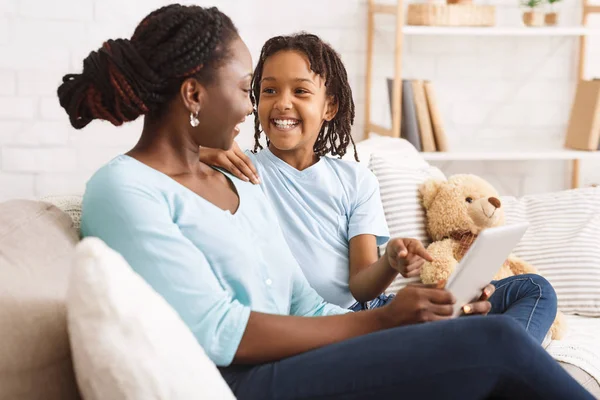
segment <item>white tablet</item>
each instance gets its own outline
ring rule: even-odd
[[[486,229],[480,233],[452,274],[448,279],[445,287],[455,296],[456,300],[453,317],[460,315],[463,306],[476,300],[481,296],[483,288],[490,283],[495,274],[499,271],[504,262],[521,239],[528,228],[528,222]]]

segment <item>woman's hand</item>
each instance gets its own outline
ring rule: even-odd
[[[386,256],[390,266],[401,274],[405,278],[415,277],[420,275],[421,267],[425,261],[433,261],[432,257],[426,250],[421,242],[417,239],[405,238],[396,238],[389,241],[386,250]]]
[[[235,141],[234,141],[231,149],[227,151],[223,150],[202,147],[199,151],[200,161],[206,164],[223,168],[242,180],[251,182],[254,184],[260,184],[261,182],[256,169],[249,158],[239,147]]]
[[[491,310],[491,303],[488,301],[489,299],[495,291],[495,286],[489,283],[484,289],[482,294],[479,300],[475,302],[466,305],[462,307],[462,310],[465,315],[487,315]]]
[[[440,320],[451,319],[453,312],[453,305],[456,301],[453,295],[448,291],[442,288],[443,282],[439,284],[426,285],[422,284],[413,284],[409,285],[397,292],[396,297],[388,304],[383,308],[387,310],[388,317],[392,319],[392,325],[396,326],[413,324]]]

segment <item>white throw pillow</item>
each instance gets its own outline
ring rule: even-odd
[[[502,198],[505,210],[507,224],[528,220],[530,226],[526,234],[513,253],[535,266],[553,285],[557,294],[559,307],[563,312],[585,316],[600,317],[600,188],[583,188],[552,193],[530,195],[517,199],[510,197]]]
[[[96,238],[85,238],[76,248],[71,278],[67,296],[68,327],[76,376],[82,396],[87,400],[95,400],[214,399],[234,399],[233,395],[218,371],[174,309],[139,276],[130,267],[123,257]]]
[[[423,167],[414,167],[403,162],[398,162],[397,158],[392,155],[377,153],[372,155],[370,167],[379,181],[381,197],[385,215],[391,237],[414,238],[419,239],[426,247],[430,242],[426,228],[426,214],[419,197],[418,188],[425,181],[432,178],[445,179],[444,175],[438,168],[427,165]],[[409,283],[419,281],[419,277],[407,279],[399,275],[387,289],[385,293],[395,293]],[[380,249],[381,255],[385,250],[385,244]]]

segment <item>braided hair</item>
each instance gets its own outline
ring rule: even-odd
[[[145,17],[136,28],[131,39],[107,40],[98,51],[93,51],[83,60],[83,73],[65,75],[58,91],[59,102],[69,116],[71,125],[77,129],[83,128],[94,119],[106,120],[117,126],[133,120],[144,113],[157,118],[165,108],[166,103],[174,97],[185,79],[194,77],[204,84],[211,83],[215,71],[229,56],[229,44],[239,35],[231,19],[214,7],[210,8],[172,4],[156,10]]]
[[[351,134],[351,129],[355,116],[355,108],[346,70],[338,53],[328,44],[315,35],[306,33],[299,33],[294,35],[273,37],[264,44],[252,80],[252,90],[250,95],[252,102],[255,106],[254,112],[255,120],[255,152],[263,148],[259,141],[261,134],[260,124],[257,111],[260,98],[260,84],[262,79],[264,64],[269,57],[280,51],[289,50],[295,50],[305,54],[309,61],[311,70],[325,79],[326,95],[333,97],[338,106],[338,111],[332,121],[324,121],[313,148],[314,153],[320,157],[329,153],[341,157],[345,155],[348,145],[352,142],[356,162],[358,158],[355,144]]]

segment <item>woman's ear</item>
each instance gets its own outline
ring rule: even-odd
[[[187,78],[182,84],[180,88],[180,93],[184,106],[192,113],[197,113],[203,108],[203,104],[205,100],[206,95],[206,91],[203,85],[198,82],[195,78]]]
[[[328,122],[334,119],[338,111],[339,107],[338,103],[334,96],[328,96],[327,100],[325,113],[324,118]]]

